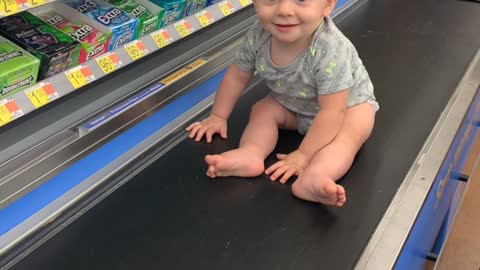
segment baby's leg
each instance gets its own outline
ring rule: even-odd
[[[333,206],[342,207],[346,200],[345,189],[334,182],[339,179],[349,170],[355,156],[362,145],[370,135],[374,122],[375,113],[371,105],[367,103],[364,103],[348,109],[345,116],[344,124],[339,133],[333,141],[318,152],[316,154],[307,168],[301,173],[296,181],[292,186],[292,191],[294,195],[302,199]]]
[[[208,165],[207,175],[212,178],[220,176],[232,176],[251,177],[260,175],[264,170],[264,160],[273,150],[276,144],[278,137],[278,129],[296,129],[297,124],[295,115],[286,109],[269,95],[255,104],[251,109],[249,121],[242,135],[239,148],[225,152],[219,155],[206,155],[205,160]]]

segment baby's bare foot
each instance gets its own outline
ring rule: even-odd
[[[331,206],[342,207],[346,200],[346,196],[345,191],[343,187],[337,184],[331,179],[311,179],[299,178],[292,186],[292,193],[299,198],[309,201],[316,202]]]
[[[246,177],[252,177],[260,175],[264,170],[264,163],[262,159],[256,158],[249,152],[243,149],[237,149],[225,152],[219,155],[205,155],[205,161],[208,165],[207,176],[212,178],[219,177],[233,176]]]

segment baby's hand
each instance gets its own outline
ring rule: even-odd
[[[308,163],[308,158],[304,154],[297,150],[287,155],[285,154],[277,154],[278,161],[265,170],[266,175],[271,174],[270,180],[275,181],[278,177],[283,176],[279,181],[283,184],[287,182],[291,176],[296,175],[298,176],[301,171],[307,167]]]
[[[186,131],[190,132],[189,138],[194,138],[195,136],[195,141],[200,141],[205,134],[205,136],[208,143],[212,142],[212,137],[215,133],[219,133],[222,138],[227,139],[227,123],[226,119],[220,117],[212,114],[206,118],[199,122],[196,122],[190,125],[186,130]]]

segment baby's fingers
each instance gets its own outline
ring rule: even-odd
[[[188,137],[190,138],[194,138],[196,135],[198,131],[202,126],[203,125],[197,124],[193,124],[187,128],[187,131],[191,132],[190,133]]]
[[[200,125],[200,122],[195,122],[191,124],[186,128],[186,131],[190,131],[196,126]]]
[[[276,162],[265,170],[265,173],[268,175],[275,171],[279,168],[284,165],[284,162]]]
[[[201,140],[207,129],[206,127],[202,126],[197,130],[197,131],[195,139],[196,142],[197,140],[197,142]]]
[[[289,155],[285,154],[282,154],[278,153],[280,154],[276,154],[277,159],[279,160],[283,160]]]
[[[270,179],[274,181],[285,173],[289,170],[289,167],[285,165],[277,169],[273,173],[270,178]]]
[[[207,129],[205,135],[207,142],[208,143],[212,142],[212,139],[213,135],[217,132],[214,129],[210,128],[211,129]]]
[[[228,127],[224,126],[220,128],[220,136],[224,139],[228,138],[227,137],[227,128]]]
[[[291,168],[289,169],[285,172],[280,180],[281,183],[284,184],[295,174],[297,170],[295,168]]]

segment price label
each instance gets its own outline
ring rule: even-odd
[[[35,108],[38,108],[46,104],[59,97],[59,95],[58,94],[50,83],[42,83],[40,84],[35,86],[29,90],[25,91],[26,94],[29,99]]]
[[[251,4],[253,2],[250,0],[240,0],[240,4],[243,6],[241,7],[245,7]]]
[[[132,42],[124,46],[127,53],[131,58],[132,60],[136,60],[144,56],[144,55],[147,51],[145,48],[144,44],[142,41],[138,40],[133,42]]]
[[[8,98],[0,102],[0,126],[4,125],[18,117],[22,115],[23,115],[23,113],[16,102],[16,101],[11,98]]]
[[[0,0],[0,14],[4,16],[7,16],[18,12],[19,10],[19,6],[15,0]]]
[[[122,64],[118,56],[115,52],[111,52],[95,59],[101,70],[106,74],[113,72],[115,70]]]
[[[235,10],[231,2],[229,1],[223,1],[225,2],[220,2],[218,5],[221,11],[224,16],[227,16],[234,12]]]
[[[157,46],[160,48],[167,46],[171,42],[171,38],[169,32],[165,30],[161,30],[151,34],[152,37]]]
[[[193,30],[189,21],[185,20],[182,20],[174,24],[174,26],[177,32],[182,38],[188,36],[192,31]]]
[[[13,118],[9,111],[8,110],[4,104],[0,105],[0,126],[1,126],[11,121]]]
[[[196,14],[196,16],[198,20],[202,26],[203,27],[205,27],[214,22],[214,18],[212,16],[209,11],[205,10],[202,11]]]
[[[33,7],[45,4],[46,1],[44,0],[28,0],[28,5],[31,7]]]
[[[85,85],[94,80],[95,80],[95,78],[91,71],[87,66],[82,65],[77,67],[76,67],[65,72],[65,74],[67,78],[75,89],[77,89]]]
[[[183,68],[173,73],[162,80],[160,82],[166,85],[172,84],[172,83],[185,76],[194,70],[208,62],[206,60],[202,59],[197,59],[197,60]]]

